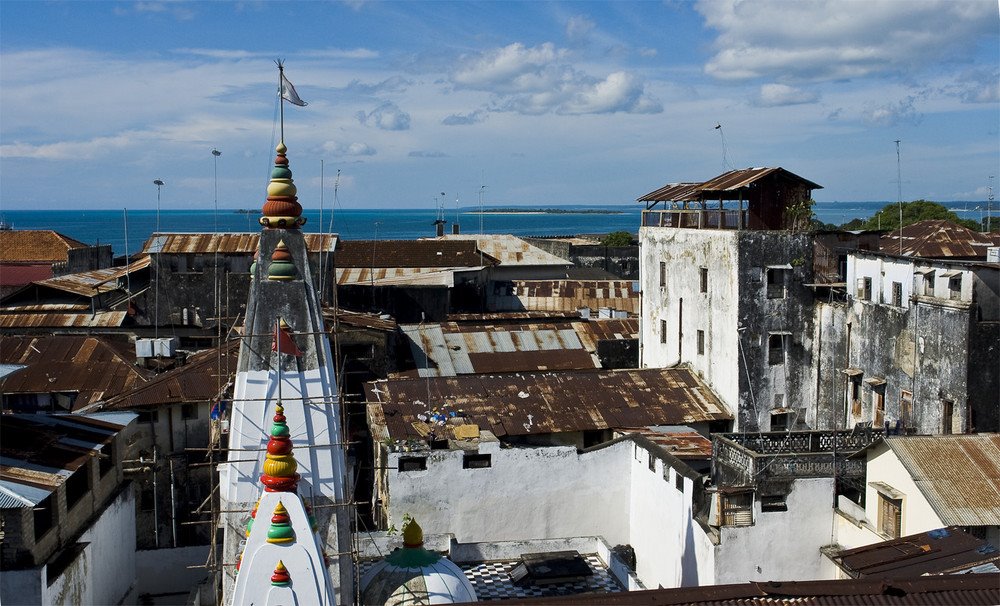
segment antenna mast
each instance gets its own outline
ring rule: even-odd
[[[903,221],[903,215],[901,195],[901,174],[900,151],[900,144],[901,140],[895,140],[897,160],[897,198],[899,213],[899,254],[902,255],[903,249],[903,239],[902,235]]]

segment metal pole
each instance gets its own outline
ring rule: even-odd
[[[900,144],[901,140],[895,140],[897,159],[897,197],[899,212],[899,254],[902,255],[903,247],[903,239],[902,235],[903,221],[902,203],[901,196],[901,174],[900,151]]]
[[[172,546],[176,548],[177,546],[177,535],[176,512],[175,487],[173,459],[168,459],[169,463],[170,483],[171,511],[172,537]]]
[[[158,473],[157,458],[157,450],[154,444],[153,451],[153,504],[154,508],[153,512],[154,516],[154,539],[156,548],[159,548],[159,535],[158,512],[158,501],[157,478]]]

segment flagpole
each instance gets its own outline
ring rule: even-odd
[[[284,96],[282,92],[284,80],[283,79],[283,64],[280,59],[275,63],[277,63],[279,70],[279,90],[280,124],[280,140],[283,144],[283,108]]]

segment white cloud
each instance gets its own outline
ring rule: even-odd
[[[869,125],[886,126],[894,126],[902,123],[917,124],[922,121],[923,116],[915,109],[915,98],[911,96],[896,102],[872,105],[868,106],[862,113],[862,120]]]
[[[491,111],[508,111],[530,115],[539,115],[552,112],[564,114],[613,113],[654,113],[662,111],[662,105],[646,91],[644,81],[636,75],[622,71],[612,73],[602,79],[591,76],[568,64],[569,53],[549,42],[529,49],[519,42],[463,60],[452,76],[452,82],[460,88],[492,92],[495,97],[490,106]],[[468,123],[450,116],[450,124]]]
[[[89,159],[107,156],[134,143],[136,138],[134,133],[124,133],[119,135],[106,137],[99,137],[82,141],[64,141],[41,144],[28,144],[18,142],[0,145],[0,157],[9,159],[18,158],[53,160],[70,160]]]
[[[708,26],[720,32],[715,42],[716,53],[705,67],[707,73],[721,79],[737,80],[764,77],[781,81],[841,79],[888,73],[905,73],[947,59],[968,60],[981,37],[995,35],[996,4],[979,0],[923,0],[911,2],[896,0],[870,0],[846,3],[840,0],[805,0],[794,2],[783,0],[700,0],[696,6]]]
[[[328,141],[322,145],[322,149],[333,156],[346,157],[371,156],[376,155],[376,150],[367,144],[359,142],[353,142],[349,143],[334,141]]]
[[[657,57],[658,53],[657,49],[649,47],[643,47],[638,49],[638,54],[643,57],[650,58]]]
[[[442,158],[447,157],[447,154],[439,151],[433,150],[416,150],[408,153],[408,157],[425,158]]]
[[[487,119],[488,113],[483,110],[477,110],[466,114],[452,114],[444,118],[441,123],[446,126],[465,125],[469,125],[482,122]]]
[[[569,19],[566,26],[566,35],[570,40],[579,41],[584,41],[595,28],[595,24],[589,17],[582,15],[576,15]]]
[[[370,122],[381,130],[394,131],[409,130],[411,118],[409,114],[403,111],[392,102],[385,102],[367,114],[362,111],[357,113],[357,117],[360,123],[366,125]]]
[[[772,107],[802,104],[814,103],[819,100],[819,95],[816,91],[810,90],[806,90],[782,84],[766,84],[761,86],[758,94],[754,101],[756,105],[763,107]]]

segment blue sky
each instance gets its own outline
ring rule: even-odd
[[[475,205],[484,183],[487,205],[624,204],[668,182],[708,179],[731,167],[781,166],[826,187],[813,194],[818,201],[896,200],[896,138],[901,140],[903,199],[985,200],[990,175],[1000,176],[1000,19],[996,0],[739,1],[735,0],[639,2],[30,2],[0,1],[0,209],[67,208],[148,208],[155,205],[154,178],[164,179],[163,209],[212,208],[214,185],[212,148],[218,148],[218,199],[221,208],[260,207],[276,142],[276,57],[285,59],[286,73],[309,107],[286,107],[285,141],[303,206],[319,207],[323,161],[326,205],[330,206],[339,169],[339,204],[344,208],[433,208],[442,191],[449,204]]]

